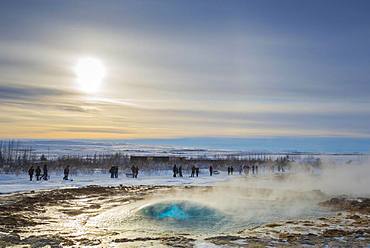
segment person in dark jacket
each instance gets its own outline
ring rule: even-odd
[[[134,169],[134,178],[137,178],[138,176],[139,170],[138,166],[135,166]]]
[[[37,166],[36,170],[35,171],[37,181],[41,180],[40,179],[41,174],[41,170],[40,166]]]
[[[69,165],[67,165],[67,166],[64,170],[64,175],[63,180],[68,180],[69,173],[70,169],[69,170]]]
[[[199,173],[199,167],[196,167],[196,177],[198,177]]]
[[[47,180],[48,180],[48,171],[47,164],[44,164],[43,170],[43,174],[42,179]]]
[[[34,172],[34,170],[33,166],[31,166],[28,171],[29,177],[30,177],[30,181],[32,181]]]
[[[178,172],[178,170],[176,164],[174,164],[173,169],[173,177],[176,177]]]
[[[196,169],[194,165],[193,165],[191,169],[191,177],[194,177]]]
[[[214,175],[213,174],[213,167],[214,166],[210,165],[209,170],[210,176]]]
[[[230,174],[233,175],[233,172],[234,170],[232,165],[230,168]]]
[[[109,177],[114,178],[114,169],[115,171],[114,166],[112,166],[109,171],[109,173],[112,175]]]
[[[228,169],[228,174],[229,176],[231,172],[231,168],[230,167],[226,168]]]
[[[132,165],[131,167],[132,177],[135,178],[136,170],[136,169],[135,165]]]
[[[118,178],[118,166],[115,166],[114,169],[114,177],[117,178]]]
[[[179,177],[183,177],[182,171],[182,167],[181,164],[178,168]]]

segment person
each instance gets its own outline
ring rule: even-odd
[[[213,166],[211,164],[209,168],[210,176],[214,175],[213,174]]]
[[[243,169],[242,165],[240,165],[239,168],[239,175],[242,175]]]
[[[114,177],[117,178],[118,178],[118,166],[115,166],[114,169]]]
[[[32,181],[34,172],[34,170],[33,166],[31,166],[28,171],[28,173],[30,177],[30,181]]]
[[[199,167],[196,167],[196,177],[198,177],[199,173]]]
[[[255,172],[255,167],[256,166],[252,165],[252,173],[254,176]]]
[[[195,168],[194,164],[191,169],[191,177],[194,177],[196,168]]]
[[[232,165],[230,168],[230,172],[232,176],[233,174],[233,172],[234,170]]]
[[[40,180],[41,170],[40,166],[37,166],[36,170],[35,171],[37,181],[39,181]]]
[[[228,175],[230,175],[231,171],[230,166],[228,166]]]
[[[179,177],[183,177],[182,172],[182,168],[181,164],[178,168]]]
[[[132,173],[132,177],[135,178],[136,173],[136,169],[135,165],[132,165],[131,169]]]
[[[43,170],[43,174],[42,179],[47,180],[48,180],[48,173],[47,164],[44,164]]]
[[[177,172],[178,172],[176,164],[174,164],[173,169],[173,177],[176,177],[177,176]]]
[[[137,178],[139,170],[138,166],[137,165],[134,169],[134,178]]]
[[[255,168],[256,176],[258,173],[258,165],[256,165]]]
[[[110,170],[109,171],[111,175],[111,176],[109,177],[114,178],[114,166],[111,166]]]
[[[69,165],[67,165],[67,166],[64,170],[64,175],[63,180],[68,180],[69,172]]]

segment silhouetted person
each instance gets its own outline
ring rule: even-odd
[[[173,166],[173,177],[176,177],[177,175],[178,170],[176,164]]]
[[[118,166],[115,166],[114,169],[114,177],[117,178],[118,178]]]
[[[32,181],[34,172],[34,170],[33,166],[31,166],[28,171],[29,177],[30,177],[30,181]]]
[[[178,168],[179,177],[183,177],[182,171],[182,167],[181,164]]]
[[[191,177],[194,177],[196,169],[194,165],[193,165],[191,169]]]
[[[213,174],[213,169],[212,165],[210,165],[209,170],[210,176],[214,175]]]
[[[134,166],[134,178],[137,178],[139,171],[139,169],[137,165],[135,168]]]
[[[233,171],[234,171],[233,167],[231,165],[230,170],[231,175],[233,175]]]
[[[40,179],[41,174],[41,170],[40,166],[37,166],[36,170],[35,171],[37,181],[41,180]]]
[[[196,177],[198,177],[199,173],[199,168],[197,166],[196,171]]]
[[[228,169],[228,174],[229,176],[231,172],[231,168],[230,167],[226,168]]]
[[[109,171],[111,175],[111,176],[109,177],[114,178],[114,166],[112,166]]]
[[[43,174],[42,178],[45,180],[48,180],[48,173],[47,164],[44,164],[43,170]]]
[[[135,178],[136,173],[136,169],[135,165],[132,165],[131,169],[132,173],[132,177]]]
[[[258,173],[258,165],[256,165],[255,168],[256,176]]]
[[[255,167],[256,166],[252,165],[252,174],[255,174]]]
[[[64,170],[64,175],[63,180],[68,180],[69,173],[70,169],[69,171],[69,164]]]

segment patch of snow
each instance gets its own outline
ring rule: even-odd
[[[188,185],[200,185],[205,186],[214,185],[215,183],[228,180],[234,177],[239,177],[239,175],[227,176],[227,173],[221,173],[218,175],[210,176],[204,173],[197,177],[192,178],[188,176],[174,178],[169,170],[169,173],[164,173],[161,175],[151,175],[148,173],[141,175],[137,178],[129,178],[123,173],[119,174],[119,178],[110,178],[110,174],[100,172],[91,174],[80,174],[70,177],[73,180],[62,180],[63,176],[60,174],[51,174],[49,181],[35,181],[37,180],[30,181],[28,175],[24,174],[17,175],[15,174],[0,174],[0,194],[6,194],[18,192],[23,192],[41,190],[46,190],[62,188],[81,187],[92,185],[106,186],[133,185],[159,185],[163,186]]]

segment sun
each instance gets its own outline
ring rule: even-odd
[[[75,73],[77,77],[76,81],[80,90],[86,93],[96,93],[99,89],[105,76],[106,72],[105,68],[103,64],[99,59],[93,58],[80,58],[74,68]]]

